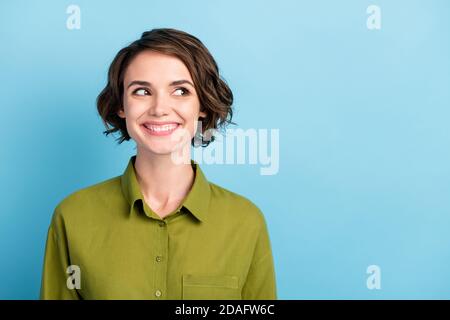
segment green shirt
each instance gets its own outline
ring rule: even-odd
[[[40,295],[41,299],[237,299],[277,299],[274,266],[267,226],[263,215],[259,208],[248,199],[208,181],[197,162],[190,160],[196,174],[193,185],[180,207],[162,219],[144,202],[136,176],[134,165],[136,156],[131,156],[124,174],[74,192],[61,201],[55,208],[47,237]],[[73,273],[68,266],[79,266],[78,272]]]

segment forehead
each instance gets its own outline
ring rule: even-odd
[[[128,82],[135,80],[142,80],[154,83],[161,82],[169,82],[180,79],[186,79],[192,81],[189,70],[183,62],[178,58],[174,56],[164,54],[149,50],[141,52],[134,57],[127,68],[124,79],[125,84]]]

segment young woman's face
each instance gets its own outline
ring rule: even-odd
[[[199,116],[206,117],[205,113],[200,111],[200,103],[189,71],[182,61],[175,57],[148,50],[140,53],[132,60],[125,73],[124,80],[123,109],[118,112],[119,116],[125,119],[128,133],[136,142],[138,150],[147,151],[156,154],[169,154],[180,148],[180,136],[184,133],[184,142],[189,143],[197,129],[197,121]]]

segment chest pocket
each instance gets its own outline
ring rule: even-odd
[[[238,276],[228,275],[204,275],[184,274],[182,278],[183,283],[182,284],[182,296],[184,300],[241,300],[241,293],[239,289]]]

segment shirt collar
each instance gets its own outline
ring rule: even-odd
[[[206,221],[206,217],[209,210],[210,197],[211,193],[209,183],[197,162],[191,159],[191,165],[193,166],[195,174],[194,182],[187,196],[184,200],[182,206],[184,207],[200,221]],[[138,183],[134,166],[136,155],[133,155],[130,159],[126,168],[121,178],[121,185],[122,191],[130,206],[130,215],[132,211],[136,200],[141,200],[144,204],[144,199]]]

